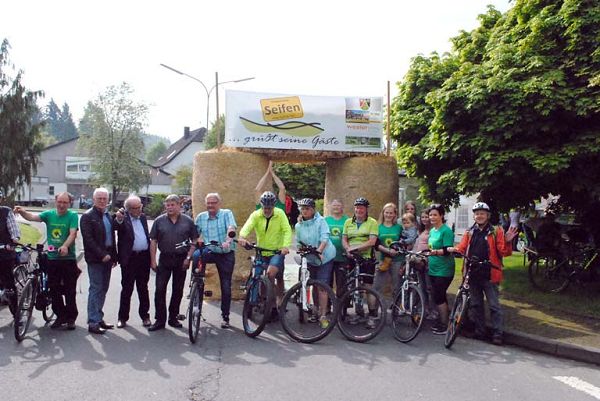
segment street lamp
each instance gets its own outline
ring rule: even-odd
[[[209,126],[209,114],[210,96],[213,90],[216,88],[217,103],[216,107],[217,113],[217,119],[219,118],[218,111],[218,86],[228,83],[237,83],[254,79],[254,77],[250,77],[246,78],[221,82],[218,81],[218,73],[215,73],[216,83],[209,90],[207,87],[201,80],[195,77],[164,64],[160,63],[161,66],[178,74],[188,77],[201,84],[205,91],[207,96],[206,124],[206,129],[208,133]],[[221,140],[219,135],[217,135],[217,150],[221,144]]]

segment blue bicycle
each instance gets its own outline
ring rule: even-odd
[[[244,248],[247,250],[255,250],[256,254],[251,258],[252,262],[251,273],[244,288],[246,292],[242,315],[244,331],[247,336],[252,337],[258,336],[264,329],[269,320],[274,302],[274,292],[273,285],[266,274],[268,266],[262,253],[270,253],[279,254],[280,250],[272,250],[259,247],[257,245],[247,242]]]

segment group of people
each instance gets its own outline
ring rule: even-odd
[[[187,270],[192,260],[216,264],[220,281],[222,328],[229,328],[232,276],[235,265],[235,244],[230,233],[238,231],[232,210],[222,208],[222,197],[216,192],[205,196],[205,210],[193,220],[182,212],[181,199],[176,195],[170,195],[164,200],[165,212],[155,220],[150,231],[139,196],[131,196],[124,202],[124,207],[111,216],[108,209],[109,194],[105,188],[97,188],[92,195],[93,206],[83,214],[79,223],[90,282],[87,310],[89,333],[102,334],[115,326],[104,320],[103,309],[113,267],[118,263],[121,268],[121,291],[117,327],[125,328],[129,319],[130,301],[135,285],[139,300],[138,313],[143,325],[150,331],[182,326],[179,313]],[[511,242],[517,233],[515,227],[506,231],[490,223],[490,207],[479,201],[473,208],[475,224],[467,231],[458,245],[454,246],[454,233],[445,223],[445,208],[435,203],[418,215],[414,203],[406,202],[401,216],[395,203],[385,204],[377,220],[369,215],[369,200],[360,196],[354,201],[352,217],[345,215],[343,202],[336,198],[329,203],[327,217],[320,216],[313,199],[305,198],[298,201],[299,215],[295,224],[295,240],[318,248],[321,260],[320,266],[309,266],[312,278],[335,287],[338,294],[343,290],[349,256],[358,251],[366,258],[375,258],[379,252],[377,268],[372,264],[374,278],[366,283],[381,291],[389,281],[393,291],[397,291],[405,262],[403,255],[389,245],[398,242],[408,249],[431,252],[427,263],[420,263],[418,270],[426,297],[428,319],[436,320],[431,329],[436,334],[445,334],[449,312],[446,292],[455,275],[454,251],[488,261],[495,266],[488,275],[471,282],[472,304],[476,337],[483,338],[485,334],[483,295],[487,298],[491,313],[493,343],[502,344],[502,313],[499,302],[498,285],[502,278],[502,257],[512,254]],[[56,195],[56,208],[35,215],[18,206],[12,210],[27,220],[46,223],[49,253],[48,274],[53,309],[57,316],[50,328],[74,329],[78,311],[76,304],[76,283],[80,273],[75,256],[75,239],[78,233],[77,214],[69,209],[73,197],[66,192]],[[284,199],[268,190],[261,193],[257,207],[239,231],[239,244],[244,246],[253,232],[259,247],[280,251],[263,254],[268,276],[275,286],[278,304],[284,292],[284,256],[290,252],[293,237]],[[0,210],[0,244],[16,243],[20,235],[11,210],[3,206]],[[9,247],[0,250],[0,279],[10,286],[9,274],[14,264],[14,250]],[[148,288],[150,270],[156,271],[155,322],[150,321],[150,300]],[[366,325],[375,326],[378,310],[370,310]],[[324,310],[318,323],[325,327],[330,323]],[[167,309],[166,294],[169,280],[172,286],[170,302]],[[272,318],[277,319],[277,309],[273,308]],[[270,164],[267,174],[274,174]],[[189,247],[178,246],[187,241]]]

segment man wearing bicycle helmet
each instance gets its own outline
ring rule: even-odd
[[[479,339],[485,339],[485,320],[483,296],[485,294],[490,312],[492,328],[492,343],[498,345],[503,345],[502,311],[499,299],[499,284],[502,279],[502,257],[512,255],[512,240],[517,234],[517,227],[510,227],[506,234],[501,227],[494,227],[490,222],[491,211],[489,206],[483,202],[476,202],[472,208],[474,215],[475,224],[465,232],[459,244],[455,247],[448,248],[448,252],[456,252],[490,262],[488,266],[479,266],[470,272],[471,308],[475,326],[475,337]],[[465,265],[463,265],[463,274],[465,271]]]
[[[263,261],[268,264],[267,275],[273,283],[276,278],[277,297],[278,305],[283,293],[284,286],[283,279],[284,265],[285,255],[289,253],[292,237],[292,231],[286,215],[284,211],[275,207],[277,199],[276,195],[270,191],[266,191],[261,195],[260,200],[261,208],[253,212],[246,221],[240,232],[239,244],[243,246],[247,243],[246,237],[253,231],[255,232],[257,245],[263,248],[275,250],[280,250],[281,254],[262,254],[267,258]],[[277,309],[274,308],[272,314],[274,319],[277,314]]]
[[[368,216],[369,201],[362,197],[358,197],[354,203],[354,213],[353,217],[345,221],[342,233],[342,244],[346,252],[346,255],[351,258],[351,253],[358,250],[364,258],[373,258],[373,248],[377,242],[379,230],[379,223],[373,218]],[[378,316],[371,299],[369,297],[369,316],[367,322],[367,328],[375,327],[375,320]],[[368,265],[368,272],[361,269],[361,273],[375,275],[375,265]],[[373,284],[373,277],[365,277],[363,282],[369,286]]]
[[[12,300],[15,311],[17,301],[15,283],[14,284],[13,271],[16,258],[16,254],[14,248],[13,243],[18,241],[20,237],[20,231],[15,218],[10,208],[5,206],[0,206],[0,245],[4,245],[3,249],[0,249],[0,288],[12,290]],[[4,199],[4,194],[0,189],[0,204]]]

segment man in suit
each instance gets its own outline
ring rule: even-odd
[[[124,203],[125,208],[118,211],[115,216],[113,226],[117,234],[118,261],[121,267],[121,281],[122,287],[118,317],[117,328],[124,328],[129,318],[131,296],[135,285],[137,289],[139,304],[138,312],[145,328],[151,325],[149,310],[150,305],[148,287],[150,271],[149,234],[146,216],[142,212],[142,203],[140,198],[136,196],[129,196]]]
[[[104,315],[103,308],[110,281],[111,271],[116,264],[117,256],[111,218],[108,212],[108,202],[109,198],[108,191],[104,188],[95,188],[93,195],[93,206],[80,218],[80,228],[83,240],[84,252],[90,283],[88,299],[88,332],[95,334],[104,334],[107,329],[113,329],[114,325],[107,323],[103,320]]]

